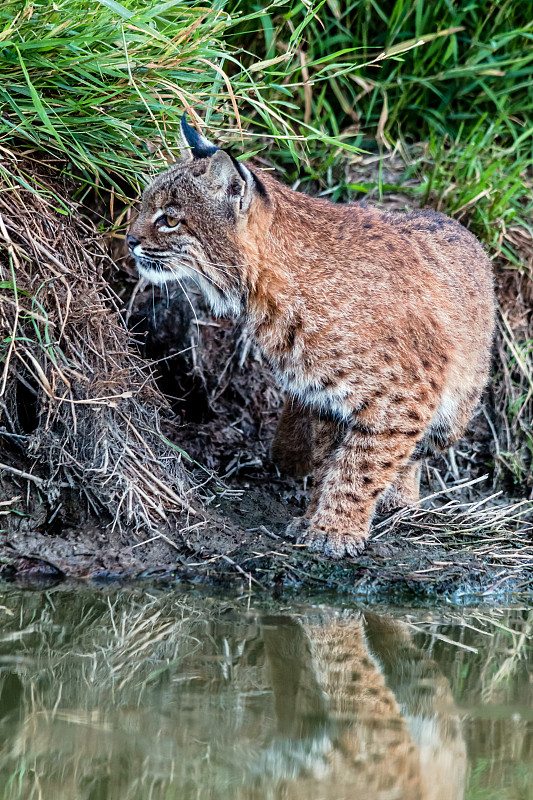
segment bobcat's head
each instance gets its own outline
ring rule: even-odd
[[[230,154],[210,143],[187,123],[184,116],[180,124],[182,161],[157,176],[145,190],[139,215],[128,232],[126,239],[141,276],[156,284],[188,278],[196,282],[210,303],[214,312],[219,315],[240,313],[246,300],[247,288],[247,271],[238,241],[245,235],[250,216],[258,203],[269,205],[263,184],[248,167],[236,161]]]

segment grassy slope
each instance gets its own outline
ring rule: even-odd
[[[469,224],[481,238],[497,250],[502,265],[531,276],[531,171],[533,147],[533,24],[528,3],[476,1],[454,5],[446,0],[399,0],[395,2],[320,0],[309,2],[278,0],[268,5],[245,2],[155,2],[102,0],[89,4],[71,0],[54,3],[8,0],[0,9],[0,151],[7,155],[22,142],[65,158],[65,168],[125,199],[137,196],[145,176],[175,156],[175,129],[184,107],[196,119],[206,121],[211,132],[253,152],[266,148],[287,179],[328,192],[335,200],[355,197],[375,187],[357,185],[340,166],[347,158],[356,161],[357,147],[386,154],[395,146],[408,153],[411,142],[429,141],[426,158],[417,163],[418,192],[422,202],[430,200]],[[508,366],[503,400],[513,436],[521,437],[520,453],[506,458],[517,480],[531,472],[531,320],[527,318],[518,339],[502,340]]]
[[[175,128],[184,107],[193,106],[213,130],[226,126],[235,131],[252,123],[254,132],[271,136],[287,164],[290,156],[298,167],[304,154],[312,161],[314,175],[323,176],[336,154],[332,139],[349,147],[373,145],[376,138],[383,144],[404,140],[462,141],[487,130],[511,158],[533,157],[532,23],[524,4],[506,3],[501,7],[485,0],[456,9],[446,1],[380,3],[364,1],[348,3],[320,0],[312,3],[278,0],[261,9],[257,3],[219,2],[209,8],[197,2],[152,2],[103,0],[89,5],[71,0],[58,3],[9,1],[1,7],[2,128],[4,145],[15,135],[67,155],[89,173],[100,172],[103,181],[116,172],[133,181],[147,162],[172,157]]]

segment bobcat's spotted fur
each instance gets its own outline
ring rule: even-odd
[[[334,557],[359,554],[368,538],[370,521],[379,500],[381,510],[417,501],[420,459],[428,452],[447,447],[463,434],[487,380],[494,323],[494,302],[490,261],[474,236],[450,218],[432,211],[389,213],[359,204],[340,205],[294,192],[267,173],[236,162],[228,153],[213,146],[183,122],[184,160],[157,177],[145,191],[141,211],[127,238],[141,274],[156,283],[189,277],[200,286],[216,314],[241,315],[288,395],[272,451],[281,465],[298,473],[314,472],[313,495],[305,515],[289,524],[288,532],[312,548]]]

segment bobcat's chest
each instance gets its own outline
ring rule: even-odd
[[[280,385],[285,391],[303,404],[314,409],[318,412],[336,416],[340,419],[348,419],[353,412],[354,387],[345,370],[339,370],[338,365],[333,363],[332,357],[324,347],[313,346],[305,336],[303,330],[294,331],[294,326],[288,325],[288,331],[273,330],[263,325],[257,325],[252,328],[253,335],[263,354],[269,362]]]

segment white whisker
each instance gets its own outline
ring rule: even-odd
[[[230,265],[226,264],[220,264],[206,259],[205,262],[210,265],[214,267],[221,268],[225,268],[225,270],[231,270],[243,268],[246,268],[247,265],[243,264]]]
[[[237,266],[218,264],[205,258],[204,254],[187,245],[178,252],[166,251],[160,252],[157,258],[143,255],[138,258],[138,269],[152,282],[160,285],[164,284],[167,295],[167,308],[169,304],[167,282],[174,279],[186,295],[189,303],[192,305],[182,282],[192,280],[208,301],[214,314],[224,316],[229,312],[235,316],[241,313],[241,297],[239,276],[236,272]],[[195,311],[196,326],[198,327],[198,322]]]
[[[176,276],[176,280],[187,300],[190,306],[193,313],[194,318],[196,325],[198,338],[200,336],[199,331],[199,323],[196,311],[192,302],[185,288],[179,279]]]
[[[201,253],[195,253],[194,251],[190,253],[182,251],[179,256],[184,256],[190,259],[194,259],[195,263],[202,263],[215,269],[225,274],[229,277],[234,278],[235,276],[234,270],[240,268],[244,268],[246,265],[230,265],[222,263],[218,263],[210,260]]]
[[[191,264],[192,265],[188,265],[188,268],[202,278],[203,278],[209,282],[219,290],[220,292],[225,293],[226,287],[216,282],[212,276],[206,274],[199,270]]]
[[[222,292],[225,292],[225,287],[217,283],[212,276],[206,274],[202,272],[189,261],[182,260],[183,267],[192,271],[196,273],[201,277],[211,283]],[[174,271],[175,267],[172,267],[172,271]]]

